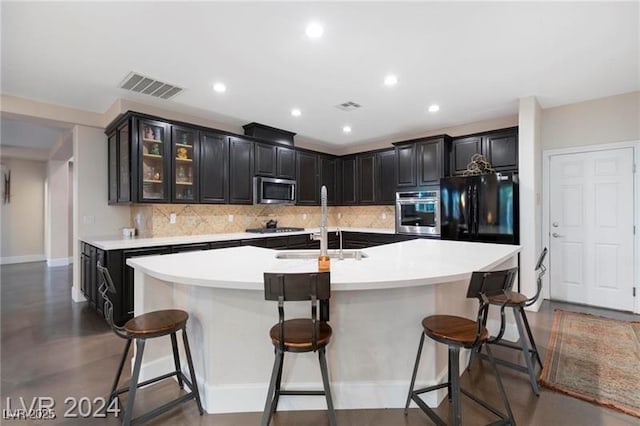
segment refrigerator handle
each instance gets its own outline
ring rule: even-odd
[[[478,217],[479,213],[478,208],[478,185],[474,182],[472,185],[472,199],[473,213],[471,217],[472,223],[473,223],[472,228],[472,238],[476,238],[478,234]]]

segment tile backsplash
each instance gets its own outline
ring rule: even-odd
[[[136,205],[131,208],[132,222],[138,231],[138,235],[145,237],[157,237],[242,232],[249,228],[263,227],[268,220],[275,219],[280,227],[318,228],[320,224],[321,216],[319,206],[281,206],[259,205],[213,205],[191,204],[156,204],[152,205]],[[328,226],[368,228],[394,228],[395,206],[350,206],[328,207]],[[170,224],[170,216],[173,212],[176,216],[176,224]]]

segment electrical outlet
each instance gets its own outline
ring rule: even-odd
[[[338,219],[341,219],[342,218],[342,214],[343,213],[339,212],[337,214]]]
[[[95,217],[91,215],[87,215],[83,216],[83,223],[86,225],[91,225],[95,223]]]
[[[234,216],[233,214],[229,214],[228,217],[228,222],[233,222],[234,220]]]
[[[381,219],[384,220],[388,217],[387,216],[386,213],[382,213],[381,215]]]
[[[303,220],[306,220],[307,219],[307,215],[308,214],[304,213],[302,215]]]
[[[176,222],[176,214],[174,213],[170,213],[169,218],[169,223],[171,224],[175,224]]]

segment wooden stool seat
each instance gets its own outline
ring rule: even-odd
[[[189,316],[187,312],[180,310],[170,309],[172,310],[162,310],[150,312],[133,318],[125,323],[123,328],[128,335],[133,338],[142,339],[167,335],[174,333],[184,328]]]
[[[450,345],[457,345],[465,347],[470,347],[477,343],[476,338],[478,331],[478,322],[462,317],[446,315],[433,315],[423,319],[422,324],[425,334],[436,341]],[[480,342],[485,342],[488,338],[488,330],[483,327],[480,337]]]
[[[506,294],[502,294],[488,297],[489,303],[493,305],[502,305],[506,302],[505,306],[510,307],[514,307],[523,305],[527,302],[528,298],[524,295],[520,293],[514,292],[508,292],[508,297]]]
[[[302,351],[306,350],[310,351],[313,350],[313,323],[311,319],[298,318],[284,321],[284,333],[285,339],[284,344],[285,350],[289,350]],[[332,330],[329,324],[325,322],[317,322],[317,348],[326,346],[329,342],[332,335]],[[278,323],[270,329],[270,336],[274,345],[280,345],[279,337],[280,327]]]
[[[495,377],[497,385],[506,413],[502,413],[470,392],[460,387],[460,351],[462,347],[476,352],[489,341],[489,333],[483,321],[489,305],[489,298],[503,293],[512,287],[518,268],[513,268],[502,271],[472,272],[466,298],[478,298],[479,308],[475,321],[464,317],[449,315],[432,315],[424,318],[421,324],[423,328],[421,335],[404,411],[406,417],[411,400],[438,426],[462,426],[460,395],[465,395],[501,419],[489,425],[515,425],[512,411],[491,351],[487,346],[487,352]],[[415,387],[420,360],[426,336],[448,346],[448,378],[446,382],[417,389]],[[427,405],[420,395],[446,388],[450,407],[449,424],[432,409]],[[501,309],[501,318],[504,322],[504,304]]]
[[[170,309],[150,312],[133,318],[125,323],[122,327],[116,326],[113,321],[113,305],[109,296],[117,292],[108,269],[97,262],[97,268],[101,281],[99,291],[104,301],[103,312],[108,324],[117,336],[126,340],[125,346],[106,406],[110,406],[111,402],[122,394],[128,392],[128,399],[122,417],[122,426],[128,426],[135,424],[146,424],[150,420],[189,400],[195,400],[200,416],[204,413],[201,401],[186,330],[186,324],[189,317],[188,313],[182,310]],[[170,336],[175,370],[151,379],[139,382],[141,366],[147,339],[163,336]],[[176,377],[179,388],[183,391],[185,383],[189,389],[188,393],[181,392],[180,396],[153,409],[133,419],[133,410],[137,389],[172,377]],[[130,348],[134,341],[136,345],[136,351],[129,385],[118,389],[118,385]],[[190,376],[188,379],[183,372],[177,342],[177,334],[181,330],[184,349]]]

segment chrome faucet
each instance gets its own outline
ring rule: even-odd
[[[344,260],[343,247],[343,241],[342,234],[342,230],[338,227],[335,234],[339,236],[339,260]]]
[[[321,188],[321,215],[320,234],[316,233],[312,235],[312,240],[320,240],[320,256],[328,256],[328,247],[327,224],[327,188],[323,185]]]

